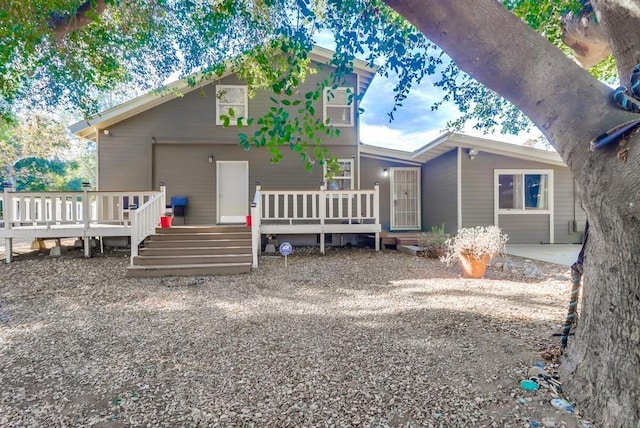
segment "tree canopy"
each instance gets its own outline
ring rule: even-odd
[[[329,31],[335,35],[337,76],[348,69],[351,59],[358,56],[379,67],[381,75],[398,74],[394,104],[388,116],[392,120],[413,87],[430,74],[441,73],[435,84],[445,91],[444,101],[454,102],[463,114],[449,126],[459,128],[469,121],[479,128],[497,128],[504,132],[515,133],[530,126],[530,122],[510,103],[465,74],[436,47],[404,19],[380,1],[255,0],[202,2],[160,1],[121,2],[114,0],[84,1],[40,0],[28,3],[4,0],[0,9],[0,90],[0,114],[5,117],[26,105],[51,106],[62,105],[76,108],[86,117],[100,112],[102,95],[124,85],[137,92],[159,88],[170,78],[187,77],[193,85],[220,72],[231,58],[251,86],[271,88],[281,94],[289,85],[282,80],[299,78],[289,72],[303,68],[304,53],[310,50],[319,31]],[[552,0],[541,2],[526,0],[510,0],[503,3],[557,45],[562,46],[561,21],[567,14],[578,11],[584,6],[577,0]],[[611,78],[611,60],[593,70],[599,77]],[[287,65],[275,60],[290,52],[292,60]]]
[[[21,117],[14,123],[5,123],[0,126],[0,181],[19,191],[74,190],[81,190],[82,181],[95,182],[93,150],[78,146],[85,145],[76,140],[70,141],[64,121],[57,118],[52,118],[44,114],[33,114],[28,117]]]

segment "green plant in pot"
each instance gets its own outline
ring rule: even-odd
[[[460,261],[464,277],[475,278],[480,278],[484,277],[487,263],[494,257],[504,252],[505,246],[508,239],[507,235],[502,233],[501,229],[495,226],[478,226],[476,227],[459,229],[457,235],[445,241],[446,253],[440,260],[449,266]]]

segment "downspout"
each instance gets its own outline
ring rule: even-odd
[[[356,168],[357,172],[356,183],[356,189],[361,190],[360,175],[360,143],[361,145],[360,136],[360,119],[359,108],[357,108],[355,112],[357,113],[356,120],[357,120],[356,133]],[[360,94],[360,75],[356,73],[356,86],[359,96]],[[353,107],[359,107],[359,100],[357,105]]]
[[[96,178],[95,176],[96,184],[96,190],[99,191],[100,189],[100,158],[99,154],[100,150],[100,134],[99,129],[95,128],[96,137],[95,142],[95,151],[96,173]]]

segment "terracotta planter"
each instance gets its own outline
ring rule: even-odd
[[[460,260],[462,268],[463,277],[468,278],[474,278],[478,279],[484,277],[486,270],[486,266],[490,259],[490,255],[485,255],[478,260],[473,257],[469,256],[461,256]]]

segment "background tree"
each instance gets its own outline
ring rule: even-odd
[[[636,427],[640,422],[640,267],[630,260],[640,253],[640,209],[637,194],[640,183],[638,134],[622,140],[621,146],[590,152],[589,141],[617,125],[638,118],[636,114],[618,109],[611,101],[611,89],[586,72],[564,53],[495,0],[407,0],[367,1],[263,0],[200,2],[158,1],[123,2],[94,0],[87,3],[44,0],[29,2],[29,11],[19,2],[2,2],[0,21],[0,71],[4,113],[24,101],[69,101],[91,114],[96,108],[92,96],[118,82],[127,81],[142,88],[157,84],[170,75],[202,72],[188,81],[194,85],[221,70],[223,59],[246,52],[256,59],[250,67],[234,64],[250,73],[252,66],[262,78],[255,80],[288,97],[295,79],[286,71],[299,72],[318,29],[334,32],[337,47],[333,62],[337,69],[336,78],[350,69],[350,62],[356,54],[380,65],[380,74],[395,72],[399,77],[392,117],[415,84],[435,71],[445,59],[432,43],[443,49],[459,69],[511,103],[540,129],[568,165],[580,187],[591,228],[585,264],[583,307],[580,325],[565,362],[569,395],[592,417],[605,426]],[[640,20],[640,4],[627,0],[591,0],[599,32],[612,53],[621,82],[627,85],[631,68],[640,61],[637,26]],[[507,104],[486,105],[457,90],[461,77],[453,66],[442,76],[452,96],[481,108],[480,117],[497,116]],[[294,134],[299,136],[292,148],[304,145],[310,136],[271,117],[264,122],[281,128],[275,139],[247,139],[243,145],[289,145]],[[523,18],[535,28],[536,17],[548,12],[535,4],[559,6],[578,3],[550,0],[545,2],[505,1],[514,10],[535,11]],[[277,56],[289,58],[284,67],[270,73],[268,62]],[[274,40],[282,40],[279,54],[275,49]],[[523,126],[516,117],[513,130]]]
[[[5,123],[0,126],[0,180],[4,183],[9,183],[15,190],[22,191],[80,190],[83,181],[95,182],[95,161],[91,149],[87,150],[84,144],[70,137],[63,121],[53,119],[44,115],[34,115],[27,118],[20,118],[17,122]]]

